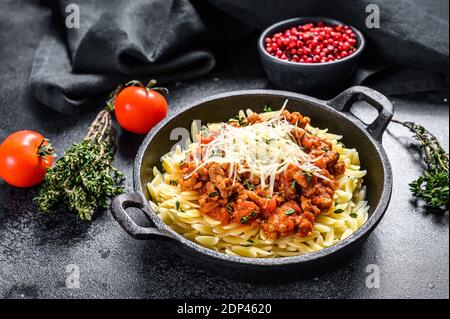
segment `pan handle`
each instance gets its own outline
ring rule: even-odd
[[[143,240],[153,239],[166,240],[176,240],[168,231],[160,229],[156,227],[143,227],[136,224],[126,211],[127,208],[134,207],[143,211],[151,223],[154,224],[150,216],[151,212],[143,196],[138,193],[125,193],[117,196],[112,200],[111,212],[113,216],[123,229],[133,238]]]
[[[393,117],[394,108],[389,99],[380,93],[372,89],[361,86],[356,86],[350,88],[331,100],[327,102],[328,105],[339,111],[348,113],[355,102],[362,100],[366,102],[373,107],[379,112],[378,116],[371,124],[367,125],[363,123],[366,127],[367,132],[377,141],[381,142],[383,134]]]

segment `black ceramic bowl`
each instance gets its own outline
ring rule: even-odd
[[[258,47],[263,67],[271,82],[280,88],[304,93],[318,93],[325,88],[328,91],[339,88],[344,86],[354,73],[358,67],[361,56],[365,47],[365,41],[364,37],[360,31],[352,27],[353,30],[357,36],[357,50],[351,55],[343,59],[332,62],[322,63],[312,63],[312,64],[293,62],[282,60],[271,55],[265,50],[264,39],[273,35],[278,32],[284,31],[292,27],[310,23],[316,23],[321,21],[328,25],[338,25],[343,23],[333,19],[317,17],[305,17],[286,20],[273,25],[263,32],[258,42]]]
[[[381,219],[388,205],[392,189],[392,176],[390,164],[381,144],[382,136],[393,115],[392,105],[386,97],[370,89],[362,87],[353,87],[332,100],[325,101],[294,93],[279,91],[257,90],[233,92],[207,98],[185,108],[177,114],[165,120],[150,132],[141,145],[134,164],[134,192],[120,195],[112,201],[112,214],[118,222],[133,238],[147,240],[162,240],[170,242],[181,257],[186,258],[203,268],[215,273],[246,280],[265,280],[269,278],[280,280],[303,274],[310,270],[326,265],[338,266],[337,257],[343,256],[357,247],[370,234]],[[169,228],[148,205],[149,195],[146,185],[152,178],[152,167],[161,167],[160,157],[169,151],[176,141],[170,140],[171,132],[176,128],[189,128],[193,120],[200,120],[204,123],[220,122],[235,116],[239,110],[250,108],[257,112],[261,112],[265,105],[280,106],[289,99],[288,110],[297,111],[311,118],[314,125],[344,136],[343,141],[347,147],[356,148],[359,152],[363,167],[368,171],[365,181],[367,188],[367,198],[370,208],[368,221],[354,234],[332,246],[316,252],[294,257],[262,259],[238,257],[228,255],[211,250],[186,239]],[[379,115],[373,123],[367,126],[349,112],[351,105],[357,100],[365,100],[379,111]],[[154,227],[143,227],[136,224],[126,211],[127,206],[140,208]]]

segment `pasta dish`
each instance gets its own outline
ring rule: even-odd
[[[247,257],[263,257],[268,258],[296,256],[326,248],[349,236],[364,224],[368,217],[368,206],[365,200],[366,191],[362,181],[367,172],[361,169],[357,150],[346,148],[341,141],[342,137],[312,126],[309,118],[286,109],[287,101],[280,111],[273,111],[266,106],[265,112],[240,111],[236,117],[222,123],[213,123],[202,126],[195,122],[191,126],[191,138],[183,146],[178,145],[170,152],[162,157],[162,171],[153,167],[153,178],[147,185],[151,198],[150,204],[161,219],[175,231],[186,238],[206,247],[226,254]]]

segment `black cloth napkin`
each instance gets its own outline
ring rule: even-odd
[[[53,0],[53,19],[49,32],[42,41],[36,53],[30,80],[33,96],[42,103],[63,113],[76,113],[92,105],[93,98],[112,90],[116,86],[131,79],[144,79],[155,78],[163,82],[183,81],[203,75],[212,70],[215,64],[212,48],[233,43],[241,36],[248,35],[248,30],[258,31],[280,20],[298,16],[326,16],[341,20],[360,29],[368,39],[368,47],[365,53],[366,60],[349,85],[356,84],[368,85],[389,95],[431,91],[448,90],[449,59],[448,48],[448,0],[416,0],[260,0],[135,0]],[[381,29],[368,29],[365,24],[367,15],[366,6],[374,3],[380,7]],[[69,29],[65,27],[66,7],[70,4],[77,4],[80,9],[80,28]]]
[[[215,64],[214,56],[202,46],[206,34],[204,24],[191,4],[188,0],[59,0],[53,2],[53,20],[49,32],[42,41],[36,53],[30,79],[33,96],[42,103],[63,113],[76,113],[91,105],[94,97],[111,90],[120,83],[135,79],[143,79],[156,78],[162,82],[182,81],[202,75],[212,70]],[[67,5],[78,4],[80,15],[80,28],[65,28]]]

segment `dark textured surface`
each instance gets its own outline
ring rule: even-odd
[[[406,184],[421,172],[422,166],[411,146],[410,133],[392,124],[384,138],[384,145],[392,164],[394,173],[394,190],[391,204],[383,220],[362,248],[344,264],[335,264],[335,269],[306,279],[288,284],[269,285],[232,282],[208,274],[185,262],[166,246],[158,242],[141,242],[131,239],[117,224],[108,212],[100,215],[90,225],[80,222],[66,212],[47,217],[37,212],[32,201],[38,190],[17,190],[0,181],[0,297],[24,298],[31,297],[81,297],[164,298],[179,297],[242,298],[246,297],[303,298],[387,298],[392,297],[449,298],[449,246],[448,213],[434,213],[411,200]],[[48,11],[29,5],[14,19],[16,12],[9,12],[10,19],[1,21],[0,30],[11,30],[0,34],[0,75],[1,79],[0,96],[0,141],[13,131],[26,128],[37,130],[53,140],[59,154],[74,141],[81,139],[95,113],[90,113],[76,118],[60,116],[33,101],[27,83],[33,54],[45,30]],[[270,87],[258,63],[255,42],[246,51],[230,54],[229,60],[219,60],[218,70],[203,79],[171,86],[170,104],[172,113],[182,106],[203,97],[232,90]],[[449,124],[448,103],[432,104],[414,100],[394,99],[397,119],[419,121],[435,133],[448,150]],[[131,190],[131,172],[133,160],[142,138],[121,133],[115,164],[127,174],[127,189]],[[73,290],[65,288],[65,266],[76,263],[81,269],[81,288]],[[378,264],[381,270],[381,285],[379,289],[368,289],[365,284],[366,276],[365,269],[368,264]],[[27,29],[28,36],[17,38],[17,34],[31,24],[35,27]]]

